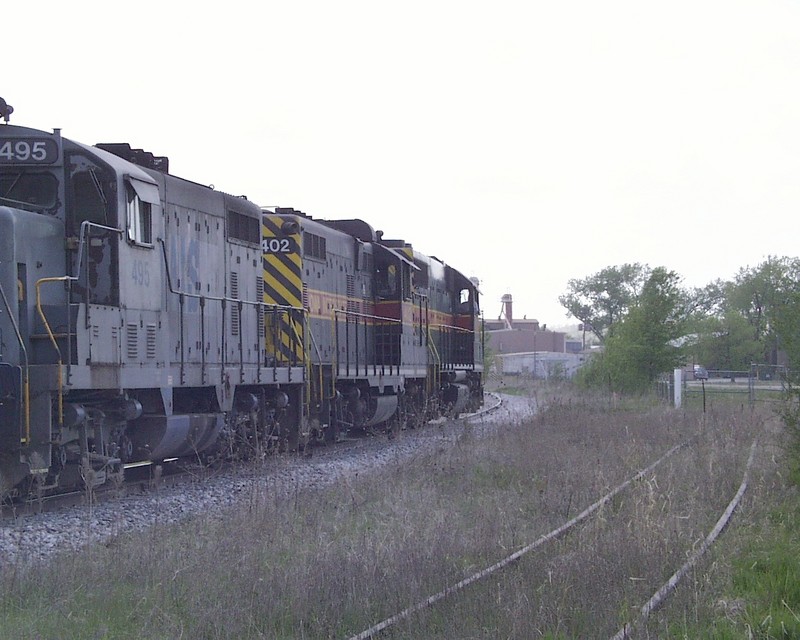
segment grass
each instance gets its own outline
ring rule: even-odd
[[[661,623],[661,628],[651,629],[652,637],[723,640],[744,638],[783,639],[800,638],[800,542],[797,536],[798,516],[796,499],[773,510],[773,517],[740,531],[732,543],[725,544],[723,550],[715,552],[717,567],[715,571],[716,584],[702,584],[703,580],[696,580],[693,586],[704,600],[695,615],[676,618],[674,608]]]
[[[432,452],[386,466],[378,474],[362,473],[332,488],[277,493],[271,480],[255,483],[246,497],[224,514],[208,514],[177,526],[156,525],[144,533],[119,536],[110,544],[64,555],[43,567],[4,566],[0,575],[0,637],[26,638],[346,638],[505,557],[557,527],[676,444],[691,440],[686,448],[567,535],[388,629],[383,638],[607,638],[630,618],[706,534],[737,489],[753,435],[762,429],[763,419],[737,407],[715,407],[711,412],[673,411],[645,399],[578,397],[555,387],[535,391],[543,410],[529,421],[510,421],[489,433],[462,423],[399,436],[430,438]],[[719,596],[710,588],[694,587],[649,628],[676,634],[703,629],[694,622],[710,611],[723,622],[727,619],[714,608]],[[761,556],[749,580],[732,581],[742,565],[723,572],[723,555],[702,573],[731,586],[731,600],[747,598],[738,593],[776,569]],[[785,526],[787,545],[796,522],[778,510],[757,534],[755,523],[745,529],[753,534],[752,554],[759,553],[758,537]],[[736,632],[762,615],[760,610],[730,628]],[[794,595],[787,590],[770,600],[783,598],[794,612]],[[796,547],[788,546],[784,557],[787,566]]]

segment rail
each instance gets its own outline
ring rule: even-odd
[[[649,473],[659,465],[688,444],[688,440],[673,447],[652,464],[641,470],[588,507],[579,514],[554,530],[540,537],[533,542],[494,564],[479,571],[453,585],[447,586],[442,590],[359,633],[350,637],[350,640],[368,640],[380,632],[415,613],[431,606],[437,602],[461,590],[467,586],[492,574],[513,563],[545,543],[559,538],[570,529],[587,518],[601,507],[610,502],[613,498],[635,482]]]
[[[625,640],[630,637],[632,631],[646,622],[651,613],[661,606],[666,598],[676,587],[680,581],[699,560],[716,540],[730,521],[734,511],[740,503],[748,485],[750,472],[753,462],[758,442],[756,438],[752,444],[742,481],[737,492],[711,531],[697,550],[693,552],[691,556],[653,595],[639,610],[639,619],[630,624],[625,624],[610,640]]]

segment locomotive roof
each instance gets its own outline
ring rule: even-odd
[[[421,270],[412,260],[410,260],[404,255],[402,253],[384,245],[379,242],[373,242],[372,245],[375,249],[381,250],[389,254],[393,257],[405,263],[415,270]]]
[[[123,159],[118,156],[97,147],[69,140],[70,143],[85,150],[90,153],[95,155],[108,164],[116,171],[134,178],[141,181],[157,185],[156,180],[142,168],[135,164]]]
[[[127,174],[136,179],[149,183],[156,184],[155,180],[141,168],[121,158],[99,148],[78,142],[69,138],[61,137],[60,133],[58,129],[51,133],[38,129],[16,125],[1,125],[0,132],[6,127],[15,133],[22,134],[56,136],[61,138],[63,142],[80,148],[100,158],[118,172]]]

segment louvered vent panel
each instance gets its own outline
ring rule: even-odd
[[[347,299],[346,308],[348,312],[358,312],[357,304],[355,297],[355,280],[353,274],[348,274],[346,277],[346,295]]]
[[[146,357],[149,359],[155,359],[157,355],[157,325],[154,323],[148,323],[146,326]]]
[[[234,302],[231,302],[231,312],[230,316],[231,320],[231,336],[239,336],[239,311],[238,304]],[[239,300],[238,274],[237,272],[230,272],[230,299]]]
[[[309,309],[309,299],[308,292],[307,283],[303,282],[302,296],[303,308],[308,311]]]
[[[259,305],[257,308],[257,329],[259,337],[264,335],[264,307]],[[262,277],[258,277],[256,281],[256,291],[257,295],[256,298],[259,303],[263,302],[264,284]]]
[[[138,359],[138,327],[137,323],[127,323],[126,328],[127,359],[134,360]]]

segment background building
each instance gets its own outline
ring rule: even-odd
[[[513,315],[513,300],[511,294],[505,294],[501,300],[501,313],[496,320],[484,320],[487,347],[494,356],[494,367],[497,372],[507,374],[526,374],[538,378],[549,378],[554,377],[571,378],[583,360],[582,356],[574,351],[573,341],[569,341],[571,349],[567,350],[568,342],[566,333],[548,330],[546,324],[541,326],[537,319],[515,319]]]

